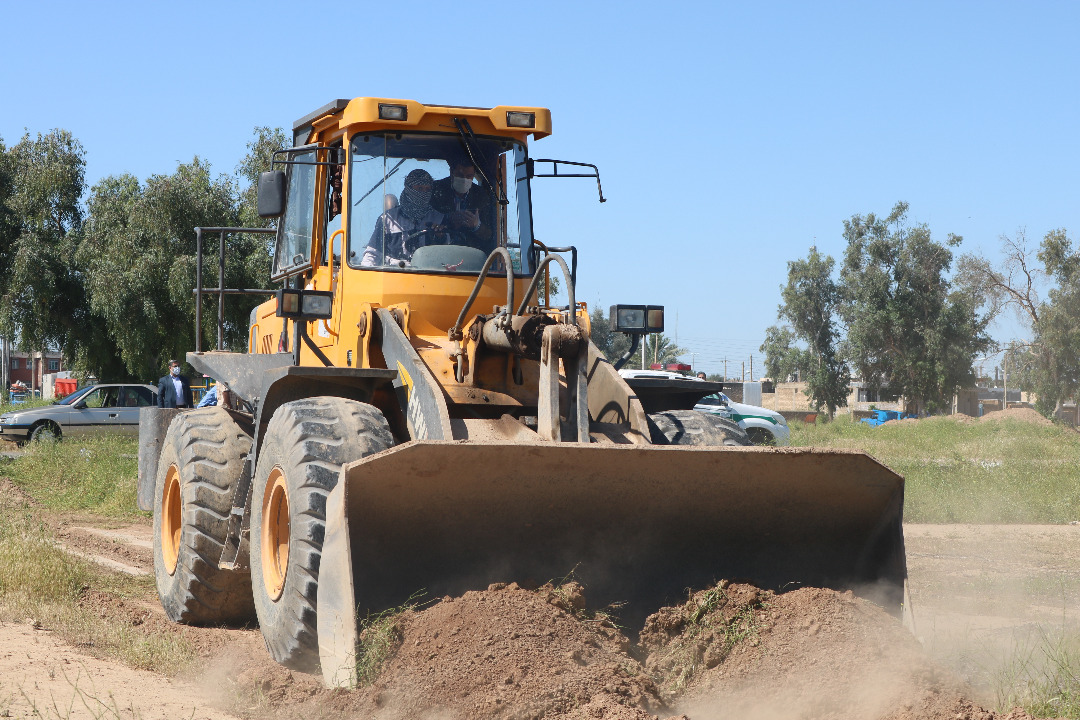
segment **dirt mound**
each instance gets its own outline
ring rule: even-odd
[[[371,683],[353,692],[321,690],[315,678],[293,674],[260,657],[238,656],[234,648],[209,663],[210,673],[220,685],[225,667],[236,699],[232,709],[252,708],[253,697],[273,698],[273,707],[258,710],[262,717],[287,717],[301,709],[308,718],[356,716],[390,719],[543,718],[630,720],[748,718],[881,718],[891,720],[1002,720],[968,701],[961,681],[930,662],[901,624],[878,607],[849,593],[807,588],[777,595],[743,584],[724,584],[696,594],[681,606],[665,608],[649,617],[636,646],[604,617],[586,614],[581,588],[572,584],[529,591],[512,584],[443,600],[423,610],[409,610],[370,627],[363,635],[369,654],[360,663]],[[1029,718],[1019,710],[1007,716],[1012,720]]]
[[[1047,418],[1032,408],[1009,408],[1009,409],[990,412],[983,415],[979,420],[984,421],[1016,420],[1041,425],[1053,425],[1052,421]]]
[[[961,681],[931,663],[924,655],[915,638],[882,609],[849,593],[807,588],[777,595],[744,585],[721,586],[696,594],[681,608],[667,608],[650,618],[641,639],[650,652],[645,665],[653,672],[665,677],[660,695],[673,707],[694,719],[705,718],[732,717],[755,718],[954,718],[958,717],[991,718],[995,716],[966,702]]]
[[[630,653],[630,640],[603,618],[586,617],[580,586],[573,583],[557,588],[546,586],[533,593],[514,585],[493,585],[489,590],[446,599],[425,610],[404,612],[394,620],[390,633],[393,647],[371,687],[340,696],[343,711],[389,718],[425,717],[436,712],[438,718],[535,718],[570,717],[655,718],[651,712],[664,710],[654,682]]]

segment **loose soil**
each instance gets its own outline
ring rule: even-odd
[[[585,592],[574,584],[528,591],[513,584],[441,599],[398,615],[392,623],[391,650],[373,684],[351,692],[324,689],[318,677],[291,672],[269,661],[257,630],[182,627],[165,620],[154,597],[123,599],[88,588],[80,602],[103,617],[153,633],[183,633],[197,648],[201,661],[177,678],[165,679],[82,654],[94,649],[64,647],[45,630],[22,624],[0,624],[0,715],[6,709],[16,718],[30,713],[28,708],[116,705],[119,717],[286,718],[302,713],[308,718],[540,718],[653,720],[659,718],[887,718],[891,719],[1028,718],[1020,710],[1004,715],[984,710],[996,701],[958,659],[966,657],[1037,623],[1079,624],[1080,576],[1080,526],[917,526],[905,527],[917,638],[878,607],[851,594],[809,587],[777,595],[744,584],[723,584],[650,616],[636,644],[604,617],[589,614]],[[149,521],[117,528],[89,528],[84,519],[77,525],[59,520],[62,543],[149,571]]]
[[[985,414],[977,420],[984,421],[988,421],[992,422],[1006,419],[1032,423],[1034,424],[1048,426],[1054,423],[1033,408],[1009,408],[1009,409],[993,411]]]
[[[878,607],[850,593],[808,587],[780,594],[737,583],[697,591],[682,605],[660,609],[640,628],[622,629],[587,605],[587,590],[573,584],[528,590],[513,584],[439,599],[396,615],[383,628],[388,650],[371,683],[353,691],[325,690],[320,678],[288,671],[269,660],[257,629],[184,628],[165,619],[155,596],[123,599],[89,587],[79,602],[109,621],[152,633],[181,633],[196,647],[200,660],[175,679],[137,671],[91,655],[95,648],[71,648],[34,624],[0,624],[0,717],[63,717],[326,718],[362,717],[384,719],[546,718],[631,720],[749,718],[880,718],[892,720],[1027,719],[1023,711],[990,712],[1002,700],[993,696],[995,669],[1039,635],[1075,633],[1080,626],[1080,526],[1024,526],[910,525],[905,527],[915,634]],[[78,517],[53,517],[59,542],[118,571],[151,572],[150,521],[107,527]],[[17,495],[18,489],[0,479],[0,497]],[[986,416],[984,420],[1029,412],[1015,409]]]

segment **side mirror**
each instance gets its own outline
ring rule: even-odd
[[[84,409],[88,406],[86,406],[86,402],[84,400],[80,400],[75,403],[74,408],[75,409]]]
[[[279,218],[284,214],[286,203],[286,180],[284,171],[271,171],[260,174],[258,185],[258,199],[257,208],[259,216],[263,218]]]

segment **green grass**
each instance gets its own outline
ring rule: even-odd
[[[1004,713],[1019,705],[1036,717],[1080,718],[1080,636],[1060,631],[1049,632],[1040,626],[1034,638],[1018,646],[1010,653],[1009,658],[991,673],[998,711]]]
[[[153,579],[144,577],[137,578],[106,572],[66,552],[56,544],[50,527],[36,519],[31,508],[9,501],[0,508],[0,621],[31,621],[35,624],[54,631],[67,642],[119,660],[132,667],[174,675],[196,658],[195,647],[180,634],[153,632],[100,615],[79,603],[81,597],[92,588],[120,598],[143,597],[153,594]]]
[[[137,438],[104,435],[87,439],[37,442],[25,444],[26,455],[0,465],[0,474],[9,477],[17,486],[47,509],[61,511],[86,511],[114,519],[128,519],[143,515],[137,508]]]
[[[10,402],[0,402],[0,414],[20,410],[26,410],[39,407],[47,406],[53,404],[54,400],[49,399],[45,400],[36,398],[30,399],[22,403],[17,404]]]
[[[1013,419],[990,421],[961,422],[945,417],[934,417],[912,422],[888,424],[877,428],[844,420],[817,424],[791,423],[793,446],[864,450],[906,478],[904,521],[930,523],[1038,523],[1061,524],[1080,519],[1080,483],[1076,483],[1076,469],[1080,461],[1080,433],[1061,425],[1045,426]]]
[[[414,604],[408,604],[365,617],[360,623],[356,665],[357,681],[359,686],[369,686],[376,680],[385,662],[397,649],[403,638],[401,622],[403,614],[418,607]]]
[[[708,667],[713,667],[725,658],[738,644],[746,642],[756,645],[760,630],[758,612],[769,605],[759,599],[725,614],[722,610],[732,602],[726,591],[727,583],[723,583],[691,597],[684,606],[685,618],[680,636],[665,648],[665,657],[661,664],[662,672],[655,677],[658,684],[668,692],[680,692]]]
[[[41,604],[74,602],[91,577],[91,573],[87,564],[72,557],[56,546],[49,528],[36,520],[28,510],[12,508],[4,510],[0,516],[0,598],[7,604],[28,610]]]

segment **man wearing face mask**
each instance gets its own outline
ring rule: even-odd
[[[431,204],[436,210],[445,214],[450,238],[448,243],[473,247],[489,254],[494,248],[494,217],[490,193],[475,182],[476,169],[467,155],[456,155],[447,161],[450,168],[450,176],[435,183]]]
[[[169,374],[160,379],[158,385],[158,408],[194,408],[193,396],[188,378],[181,374],[178,360],[169,360]]]
[[[446,243],[445,215],[432,208],[433,179],[427,171],[415,168],[406,176],[398,204],[384,212],[379,218],[362,258],[361,265],[370,267],[379,266],[408,267],[415,249],[427,245]]]

